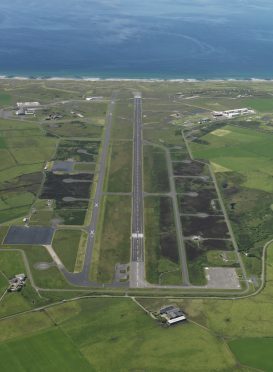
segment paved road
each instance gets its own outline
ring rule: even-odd
[[[67,280],[71,283],[75,285],[84,286],[89,286],[91,285],[97,287],[101,285],[89,281],[89,275],[91,264],[93,250],[95,239],[95,234],[98,226],[99,216],[99,210],[102,194],[103,196],[103,187],[104,179],[106,171],[108,148],[110,143],[112,123],[112,117],[115,104],[115,100],[113,96],[108,109],[106,120],[106,124],[105,135],[100,159],[98,177],[95,195],[93,203],[93,208],[91,220],[87,230],[89,235],[87,245],[85,257],[83,266],[83,270],[79,273],[70,273],[65,270],[66,269],[62,270]]]
[[[135,95],[134,102],[134,137],[133,142],[134,146],[133,155],[133,185],[132,208],[132,226],[131,249],[131,259],[130,282],[130,287],[141,287],[145,286],[145,275],[144,252],[144,212],[143,189],[143,175],[142,132],[142,100],[141,95]]]
[[[178,247],[179,251],[180,263],[182,274],[182,286],[190,286],[189,276],[187,262],[186,251],[182,229],[182,227],[179,209],[176,191],[175,181],[173,171],[171,156],[169,150],[165,148],[167,161],[169,179],[170,181],[170,185],[173,202],[174,219],[177,235]]]

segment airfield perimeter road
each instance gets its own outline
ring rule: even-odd
[[[84,262],[83,266],[83,270],[79,273],[70,273],[65,270],[66,269],[62,270],[66,278],[71,284],[79,286],[89,286],[91,285],[96,287],[101,285],[89,281],[89,275],[91,264],[93,249],[95,241],[95,235],[99,219],[99,214],[100,204],[101,198],[103,194],[103,186],[106,169],[108,150],[111,136],[112,120],[113,111],[115,106],[115,96],[113,95],[109,106],[106,118],[105,133],[99,165],[99,169],[95,195],[93,203],[93,209],[92,214],[91,221],[88,227],[88,239]]]
[[[136,94],[134,98],[134,137],[133,142],[134,146],[133,155],[133,187],[132,210],[132,225],[131,248],[131,257],[130,280],[130,287],[134,288],[141,287],[145,287],[145,274],[144,251],[144,212],[143,189],[143,175],[142,132],[142,99],[140,94]]]

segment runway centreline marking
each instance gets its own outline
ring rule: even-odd
[[[131,246],[132,257],[131,260],[131,274],[130,283],[132,287],[140,287],[143,285],[144,281],[144,229],[143,223],[144,219],[143,213],[144,209],[143,202],[143,184],[142,142],[142,107],[141,94],[136,94],[134,100],[134,136],[133,140],[134,144],[133,173],[133,190],[132,213],[132,223]]]

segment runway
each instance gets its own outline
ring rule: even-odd
[[[96,190],[94,197],[92,215],[90,223],[88,227],[88,239],[85,257],[83,266],[83,270],[79,273],[70,273],[65,270],[63,272],[67,280],[71,283],[75,285],[84,286],[101,286],[96,283],[91,283],[89,280],[89,274],[92,260],[93,248],[95,240],[95,235],[97,230],[99,219],[99,214],[100,204],[103,193],[103,184],[105,176],[106,170],[107,158],[110,140],[111,136],[112,120],[113,113],[115,105],[115,95],[113,95],[108,110],[106,118],[106,126],[104,139],[102,147],[101,156],[99,164],[100,165],[98,175]]]
[[[134,102],[134,130],[133,147],[134,145],[133,154],[133,186],[132,209],[132,225],[131,248],[131,261],[130,284],[131,287],[141,287],[145,286],[145,275],[144,252],[144,212],[143,189],[143,167],[142,144],[142,100],[141,95],[135,95]]]

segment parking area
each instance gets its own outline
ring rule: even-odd
[[[207,287],[207,288],[224,289],[240,289],[241,287],[237,273],[235,268],[231,268],[211,267],[206,267],[205,270],[205,275],[208,282]]]
[[[118,282],[122,281],[126,281],[128,280],[129,270],[129,264],[121,264],[117,263],[115,269],[115,281]]]
[[[47,245],[51,244],[54,232],[54,229],[50,227],[45,227],[33,226],[29,227],[21,226],[11,226],[4,240],[4,244],[15,245]]]
[[[72,161],[54,161],[54,163],[52,167],[52,171],[55,172],[64,172],[69,173],[73,171],[74,166],[74,162]]]

